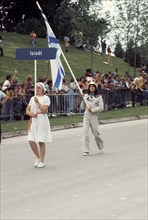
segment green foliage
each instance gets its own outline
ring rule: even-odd
[[[69,36],[71,32],[72,28],[71,26],[71,22],[73,15],[71,11],[71,5],[69,1],[70,0],[64,0],[61,4],[57,9],[56,14],[55,13],[53,21],[54,23],[54,31],[56,35],[57,37],[58,35],[58,38],[63,40],[64,38],[64,36]]]
[[[36,1],[35,0],[29,1],[22,1],[24,2],[17,0],[6,0],[8,1],[3,1],[2,8],[1,7],[2,15],[2,22],[4,30],[11,32],[15,30],[15,26],[16,27],[18,23],[23,23],[26,19],[31,18],[39,18],[38,9],[36,5]]]
[[[137,49],[138,45],[141,45],[146,43],[148,39],[148,34],[147,36],[148,30],[148,26],[147,24],[148,16],[147,12],[148,8],[147,1],[145,0],[135,0],[131,1],[127,0],[116,0],[116,7],[118,11],[118,15],[116,20],[115,18],[115,26],[120,32],[120,38],[125,40],[126,41],[126,45],[127,51],[126,49],[125,59],[130,65],[134,66],[134,76],[135,74],[135,68],[140,66],[140,53],[137,52]],[[134,40],[133,41],[133,47],[131,51],[130,52],[128,46],[130,39]]]
[[[135,50],[134,43],[132,39],[131,38],[128,44],[127,50],[126,50],[124,58],[126,60],[124,61],[130,64],[130,65],[134,67],[135,63],[134,62],[134,57],[135,53],[136,53],[136,66],[137,68],[141,66],[142,62],[141,64],[140,52],[138,50],[135,52]]]
[[[142,64],[147,65],[148,67],[148,42],[147,42],[143,44],[139,47],[138,46],[138,50],[140,54],[141,65]]]
[[[61,39],[66,35],[70,37],[70,41],[73,42],[75,36],[74,36],[77,31],[77,33],[81,32],[83,35],[83,42],[89,42],[90,45],[95,46],[97,45],[98,36],[104,35],[103,34],[107,28],[107,23],[105,19],[98,19],[98,17],[95,13],[91,12],[90,14],[90,6],[96,1],[87,1],[83,0],[76,2],[71,2],[67,0],[64,0],[61,4],[56,13],[54,17],[54,21],[55,31],[56,32],[58,37]]]
[[[1,11],[0,18],[2,23],[1,26],[1,31],[4,30],[10,32],[15,31],[19,23],[20,26],[24,24],[29,19],[35,19],[40,20],[41,16],[41,15],[36,3],[36,0],[27,1],[13,0],[6,0],[8,1],[3,1],[1,5]],[[41,6],[44,12],[47,16],[47,19],[50,21],[51,27],[53,24],[54,15],[56,14],[57,9],[60,5],[63,0],[55,0],[49,1],[39,0],[39,4],[41,4]],[[33,26],[29,28],[34,30],[34,26]],[[26,23],[25,26],[27,25]]]
[[[46,30],[45,25],[41,19],[39,20],[35,18],[31,18],[33,19],[26,19],[25,22],[22,22],[18,23],[16,27],[14,28],[15,32],[23,34],[28,34],[28,35],[33,31],[35,31],[35,33],[38,33],[38,37],[45,37],[46,35]]]
[[[116,0],[116,7],[118,14],[117,19],[115,19],[116,27],[118,27],[122,35],[120,33],[120,39],[123,35],[124,40],[125,39],[128,37],[128,39],[132,38],[134,42],[135,43],[139,42],[141,44],[142,42],[146,42],[148,38],[147,31],[148,33],[148,27],[147,23],[148,17],[147,12],[148,8],[147,1],[145,0],[135,0],[131,1],[127,0]]]
[[[118,41],[115,48],[114,52],[116,57],[123,58],[124,56],[124,49],[123,51],[122,46],[120,42],[121,41]]]

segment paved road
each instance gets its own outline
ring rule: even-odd
[[[147,130],[147,119],[117,123],[112,124],[100,125],[100,130],[105,143],[105,149],[103,154],[99,154],[93,138],[91,136],[91,155],[87,157],[81,156],[81,147],[82,143],[81,136],[81,128],[70,129],[52,132],[53,136],[53,143],[47,146],[46,159],[46,167],[42,169],[33,168],[32,164],[34,159],[32,153],[26,140],[26,136],[7,139],[2,140],[1,149],[1,220],[8,220],[12,219],[19,220],[62,220],[76,220],[85,219],[90,220],[94,219],[99,220],[108,220],[112,219],[125,220],[143,220],[147,219]]]

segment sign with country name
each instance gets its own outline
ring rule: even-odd
[[[16,59],[19,60],[44,60],[55,59],[57,50],[56,48],[20,48],[16,49]]]

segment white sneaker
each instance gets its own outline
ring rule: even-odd
[[[34,166],[37,167],[37,166],[40,162],[40,160],[39,159],[35,159]]]
[[[103,153],[104,153],[103,149],[102,149],[98,152]]]
[[[83,152],[83,156],[88,156],[89,154],[89,152]]]
[[[102,148],[103,149],[99,149],[99,153],[102,154],[104,153],[104,149]]]
[[[37,168],[41,168],[45,167],[45,164],[43,162],[39,162],[37,166]]]

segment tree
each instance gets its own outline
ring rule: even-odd
[[[130,39],[128,43],[126,53],[125,51],[124,59],[126,63],[127,61],[130,65],[130,66],[134,67],[134,66],[137,68],[139,68],[141,64],[140,53],[140,48],[137,48],[135,52],[135,48],[135,47],[133,39]],[[136,52],[136,67],[135,65],[135,54]]]
[[[124,56],[124,51],[122,47],[122,45],[119,40],[118,40],[117,44],[116,44],[114,52],[116,57],[123,58]]]
[[[147,18],[147,11],[148,7],[147,2],[146,0],[131,0],[133,1],[125,0],[116,0],[116,6],[118,10],[118,15],[117,20],[115,17],[115,28],[118,28],[120,32],[120,36],[121,40],[120,41],[124,40],[125,43],[126,41],[126,49],[130,38],[132,38],[134,42],[134,48],[135,46],[134,55],[134,74],[135,76],[136,60],[136,56],[137,46],[141,44],[143,42],[141,41],[146,41],[148,38],[144,33],[145,33],[145,28],[147,28],[146,24]],[[147,34],[147,29],[146,32]]]
[[[21,22],[17,24],[17,26],[13,28],[15,32],[23,34],[29,34],[33,31],[31,30],[35,31],[36,34],[37,32],[37,36],[40,37],[45,37],[46,35],[46,29],[44,21],[42,19],[38,20],[37,18],[29,18],[24,21],[26,22]]]
[[[98,40],[98,36],[102,36],[106,29],[108,24],[106,20],[102,18],[102,19],[97,17],[99,16],[91,10],[96,1],[96,0],[91,1],[81,0],[75,2],[71,2],[67,0],[64,0],[61,4],[57,11],[56,15],[54,16],[54,20],[55,32],[62,40],[65,35],[66,35],[70,37],[70,41],[73,42],[79,38],[84,42],[89,44],[89,48],[90,46],[92,53],[93,51],[93,47],[97,45]],[[93,64],[92,58],[92,54],[91,56],[91,68]]]
[[[139,49],[140,52],[141,62],[142,65],[148,65],[148,42],[146,42],[146,43],[141,45]]]
[[[130,66],[132,62],[133,64],[133,58],[134,48],[133,50],[134,44],[133,39],[130,39],[127,45],[127,49],[126,49],[124,57],[124,61],[128,63]]]
[[[89,36],[89,32],[96,34],[94,35],[95,41],[97,41],[98,35],[99,32],[100,35],[105,28],[106,30],[106,20],[104,19],[98,19],[98,18],[97,14],[90,12],[90,9],[96,1],[97,0],[89,1],[81,0],[73,2],[72,0],[72,2],[68,0],[64,0],[61,4],[57,11],[56,15],[54,17],[54,24],[57,35],[62,37],[66,35],[71,36],[73,36],[78,30],[78,32],[82,32],[84,35],[86,40],[88,40]],[[98,33],[97,33],[93,33],[97,31]],[[90,24],[91,26],[91,31],[90,28]],[[91,36],[91,40],[92,42],[92,38]]]
[[[98,37],[101,37],[108,28],[108,22],[103,18],[98,18],[98,17],[97,13],[93,13],[92,11],[88,11],[88,7],[92,9],[93,7],[93,5],[87,4],[89,2],[82,0],[80,0],[78,5],[75,5],[74,11],[76,12],[75,17],[75,19],[73,19],[73,23],[72,24],[73,30],[77,30],[83,33],[83,39],[88,44],[91,51],[91,67],[93,70],[93,47],[97,46],[98,41]],[[84,3],[85,1],[85,5]],[[94,2],[95,4],[95,1]]]
[[[5,30],[6,31],[12,32],[18,24],[25,23],[26,20],[30,19],[35,18],[39,20],[41,17],[39,10],[36,4],[36,0],[27,1],[13,0],[3,0],[0,6],[1,16],[0,14],[1,24],[1,31]],[[39,4],[40,4],[44,12],[47,16],[47,18],[50,22],[51,26],[53,25],[53,19],[57,9],[60,5],[63,0],[55,0],[49,1],[39,0]],[[31,27],[32,29],[34,28],[32,27]]]

